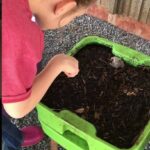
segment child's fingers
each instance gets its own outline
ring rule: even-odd
[[[78,69],[74,72],[70,73],[66,72],[65,75],[66,73],[67,77],[74,77],[79,73],[79,69]]]

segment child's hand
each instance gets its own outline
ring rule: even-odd
[[[59,55],[55,55],[51,60],[51,64],[52,62],[55,66],[56,64],[56,67],[60,67],[61,71],[62,71],[69,77],[74,77],[78,74],[79,70],[78,59],[77,61],[74,57],[63,54],[57,54]]]

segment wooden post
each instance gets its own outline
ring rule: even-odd
[[[146,23],[150,25],[150,8],[149,11],[147,18]]]
[[[105,8],[109,10],[109,12],[119,14],[125,16],[129,16],[134,19],[137,20],[141,21],[142,22],[150,24],[150,0],[97,0],[97,4],[103,5]]]
[[[139,20],[143,22],[147,22],[147,19],[149,19],[150,20],[149,12],[150,13],[150,0],[143,0],[143,4],[142,4],[141,11],[139,15]],[[149,18],[148,18],[149,17]]]
[[[137,20],[139,19],[139,16],[140,14],[143,1],[144,0],[132,0],[130,10],[129,16]]]
[[[100,4],[104,6],[112,13],[114,13],[116,10],[118,0],[110,0],[112,1],[108,0],[100,0]]]

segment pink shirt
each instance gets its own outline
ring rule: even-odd
[[[15,102],[22,101],[29,97],[31,93],[32,84],[37,72],[37,63],[41,60],[43,48],[44,48],[44,39],[43,32],[41,31],[39,26],[35,23],[31,21],[32,15],[32,14],[29,8],[28,1],[29,0],[3,0],[2,3],[3,3],[2,8],[2,103],[11,103]]]

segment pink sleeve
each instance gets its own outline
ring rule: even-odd
[[[22,101],[29,97],[31,93],[31,89],[32,87],[33,81],[36,75],[36,64],[32,63],[32,59],[23,60],[25,59],[23,56],[22,58],[14,60],[13,58],[5,59],[3,59],[2,66],[2,103],[10,103],[15,102]]]

